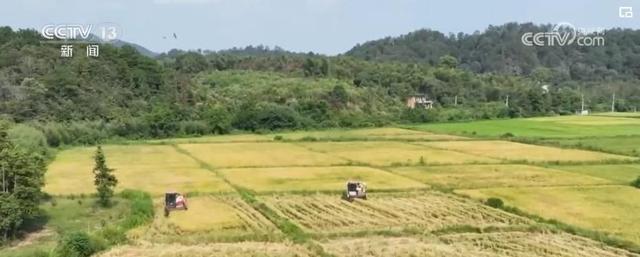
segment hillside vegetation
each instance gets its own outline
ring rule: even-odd
[[[175,50],[152,59],[140,54],[131,46],[101,45],[100,58],[88,58],[79,54],[71,58],[60,58],[59,47],[45,43],[36,31],[0,27],[0,115],[5,119],[21,123],[27,123],[45,133],[49,145],[78,144],[91,144],[113,138],[158,138],[174,136],[226,133],[236,130],[254,131],[311,128],[379,126],[394,123],[469,120],[573,113],[580,108],[580,95],[585,94],[587,109],[606,110],[610,108],[610,94],[617,92],[616,110],[633,110],[640,105],[640,95],[634,65],[638,50],[632,46],[638,32],[625,30],[610,31],[606,47],[594,49],[570,49],[561,56],[554,47],[548,54],[534,53],[518,44],[494,44],[503,34],[511,37],[529,25],[508,25],[493,27],[482,33],[456,38],[439,36],[437,32],[417,32],[393,41],[392,49],[408,44],[418,44],[428,56],[428,62],[406,56],[424,56],[413,52],[393,55],[391,50],[384,50],[394,58],[371,58],[370,51],[360,50],[372,45],[384,44],[385,40],[364,44],[342,56],[291,53],[278,48],[252,47],[215,52],[187,52]],[[500,68],[472,69],[473,64],[511,63],[533,55],[542,57],[524,72],[507,72]],[[409,110],[404,105],[406,97],[415,93],[426,94],[436,103],[434,110]],[[553,54],[560,59],[575,55],[587,57],[569,59],[558,64],[547,61]],[[481,41],[471,54],[466,47],[472,39]],[[604,64],[606,75],[593,77]],[[592,67],[584,71],[576,71],[581,67]]]

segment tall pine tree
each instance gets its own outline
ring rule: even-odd
[[[117,179],[112,173],[114,170],[107,167],[106,163],[106,159],[102,150],[101,146],[98,146],[94,157],[95,165],[93,172],[95,176],[94,185],[95,183],[97,191],[98,199],[98,203],[104,207],[108,206],[113,195],[113,189],[117,184]]]

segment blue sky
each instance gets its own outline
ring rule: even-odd
[[[271,46],[277,45],[292,51],[337,54],[345,52],[356,44],[388,36],[396,36],[422,28],[428,28],[448,33],[481,31],[490,25],[498,25],[513,21],[543,23],[569,22],[578,27],[619,27],[640,29],[640,0],[538,0],[526,1],[504,0],[448,0],[442,1],[426,0],[222,0],[15,0],[0,3],[0,26],[8,25],[14,28],[33,28],[38,29],[47,24],[78,23],[82,24],[117,23],[123,30],[122,39],[142,45],[156,52],[168,51],[173,48],[186,49],[207,49],[216,50],[260,44]],[[618,18],[619,6],[634,6],[634,17],[629,19]],[[179,39],[171,39],[171,33],[176,33]]]

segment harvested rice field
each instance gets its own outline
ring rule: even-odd
[[[324,233],[351,232],[369,230],[390,230],[414,227],[428,231],[432,231],[449,227],[466,225],[480,227],[497,226],[524,225],[530,223],[526,219],[481,205],[469,200],[433,191],[411,193],[390,193],[372,194],[367,200],[345,201],[334,195],[327,195],[319,194],[302,196],[298,195],[286,195],[266,196],[261,198],[267,205],[280,215],[287,218],[309,232]]]

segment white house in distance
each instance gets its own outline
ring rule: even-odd
[[[406,106],[411,109],[420,108],[429,109],[433,108],[433,101],[429,100],[427,96],[424,94],[415,94],[408,96],[406,102]]]

